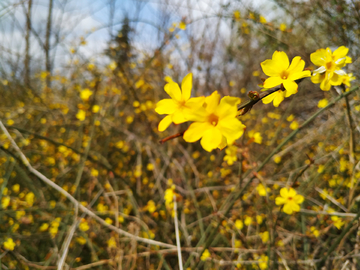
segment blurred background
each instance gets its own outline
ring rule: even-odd
[[[209,153],[203,150],[199,143],[185,143],[181,137],[160,145],[159,140],[185,130],[188,124],[172,125],[162,134],[156,129],[162,117],[154,112],[156,102],[168,96],[162,88],[171,79],[179,84],[186,74],[193,72],[193,96],[209,95],[217,89],[222,96],[229,95],[239,97],[246,103],[248,91],[260,91],[264,77],[259,63],[270,58],[275,50],[285,51],[290,58],[301,56],[309,69],[315,69],[310,60],[310,54],[321,48],[347,46],[352,62],[345,71],[359,78],[360,30],[360,0],[271,1],[89,0],[0,0],[0,118],[33,167],[64,189],[106,222],[139,237],[176,245],[172,196],[176,195],[185,269],[312,269],[313,260],[326,252],[327,247],[341,232],[336,224],[341,228],[352,215],[334,219],[320,211],[352,212],[355,198],[358,194],[357,181],[360,177],[357,167],[360,107],[358,93],[325,111],[276,154],[275,158],[265,166],[227,216],[221,216],[220,208],[236,185],[241,184],[243,174],[255,169],[280,142],[321,107],[319,101],[328,102],[340,94],[335,90],[324,92],[308,78],[299,84],[299,92],[287,99],[277,108],[259,103],[240,119],[248,128],[234,146]],[[22,163],[5,134],[0,134],[1,209],[0,218],[1,269],[57,269],[60,258],[65,257],[64,269],[179,269],[176,250],[143,243],[117,233],[75,210],[70,201],[29,172]],[[302,206],[305,211],[291,217],[282,213],[274,201],[281,187],[294,186],[306,199]],[[216,244],[205,257],[195,248],[207,227],[221,223]],[[355,227],[337,251],[342,256],[357,254],[354,244],[359,242]],[[344,261],[333,259],[331,269],[340,269]],[[349,261],[347,270],[360,267],[356,261]],[[78,222],[75,232],[69,233],[74,222]],[[65,239],[70,239],[69,246],[65,248]]]

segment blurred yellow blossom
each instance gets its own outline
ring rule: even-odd
[[[87,101],[89,98],[93,93],[90,89],[86,88],[86,89],[81,90],[80,94],[80,98],[84,101]]]
[[[304,201],[304,197],[301,195],[297,194],[297,192],[292,188],[282,188],[280,191],[280,195],[278,198],[277,196],[275,201],[276,205],[284,205],[282,211],[290,215],[294,212],[296,212],[300,211],[300,204]]]
[[[266,79],[263,86],[267,89],[272,88],[281,84],[284,86],[285,90],[279,90],[269,95],[262,99],[263,103],[267,104],[273,101],[273,105],[277,108],[282,101],[283,101],[285,97],[288,97],[298,92],[298,86],[295,81],[302,78],[312,76],[309,70],[304,71],[305,61],[299,56],[294,57],[290,65],[289,59],[285,52],[279,51],[275,51],[273,55],[271,60],[269,59],[261,63],[262,68],[264,73],[271,78]]]
[[[14,250],[14,249],[16,245],[16,244],[13,240],[12,238],[7,238],[5,242],[3,242],[3,247],[8,250]]]
[[[203,253],[202,254],[200,259],[203,261],[207,261],[205,260],[211,256],[211,255],[208,249],[205,249]]]

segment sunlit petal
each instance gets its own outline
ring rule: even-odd
[[[266,79],[263,86],[265,87],[263,88],[272,88],[281,84],[284,81],[279,77],[271,77],[267,79]]]
[[[158,130],[161,132],[167,129],[172,122],[172,118],[171,115],[166,116],[164,119],[163,118],[160,122],[158,126]]]
[[[171,83],[167,83],[164,87],[164,89],[171,98],[177,101],[181,101],[182,100],[182,96],[181,91],[178,84],[174,82],[169,82]]]
[[[191,95],[192,85],[192,73],[190,73],[186,75],[182,81],[181,88],[182,92],[182,96],[183,100],[187,100],[190,99]]]
[[[203,123],[199,122],[193,122],[185,132],[183,136],[184,140],[187,142],[194,142],[200,139],[204,134],[207,129],[212,128],[212,126],[210,123],[206,122]]]
[[[285,93],[285,97],[288,97],[298,92],[298,86],[295,82],[290,80],[287,80],[283,82],[284,88],[286,89]]]
[[[171,114],[175,112],[177,106],[173,99],[162,99],[164,100],[160,100],[156,105],[155,111],[159,114]]]
[[[201,144],[204,149],[209,152],[211,152],[213,149],[218,148],[222,141],[222,135],[220,131],[217,128],[213,127],[215,128],[210,128],[205,131],[203,136],[201,140]]]

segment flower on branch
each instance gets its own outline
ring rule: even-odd
[[[288,97],[298,92],[298,86],[295,81],[305,77],[310,77],[312,73],[308,70],[304,70],[305,65],[305,61],[299,56],[294,57],[290,65],[289,59],[285,52],[279,51],[275,51],[272,57],[272,59],[268,59],[261,63],[262,70],[269,78],[265,80],[263,87],[267,89],[275,87],[282,84],[283,88],[273,93],[262,99],[263,103],[267,104],[273,101],[274,106],[278,107],[285,97]]]
[[[239,98],[227,96],[220,99],[220,94],[216,91],[206,98],[204,105],[197,112],[191,116],[191,120],[194,121],[185,132],[183,137],[186,142],[194,142],[201,139],[201,144],[204,149],[209,152],[217,148],[223,149],[227,145],[231,145],[236,140],[242,136],[244,131],[245,127],[237,118],[237,106],[240,102]]]
[[[314,71],[311,80],[314,84],[320,83],[320,89],[326,91],[330,90],[332,85],[342,85],[343,81],[342,77],[346,75],[346,73],[340,69],[348,63],[352,63],[351,57],[346,56],[349,50],[349,49],[344,46],[341,46],[332,53],[330,48],[323,49],[323,47],[310,55],[311,62],[320,67]]]
[[[280,191],[280,195],[278,198],[277,196],[275,201],[276,205],[284,205],[282,211],[290,215],[294,212],[296,212],[300,211],[300,204],[304,201],[304,197],[301,195],[297,194],[297,192],[292,188],[282,188]]]
[[[192,73],[189,73],[183,80],[181,86],[181,91],[178,84],[172,81],[171,81],[165,85],[164,89],[171,98],[172,99],[164,99],[159,101],[156,105],[155,111],[159,114],[168,114],[159,124],[158,129],[161,132],[167,129],[169,125],[173,122],[177,124],[183,123],[189,121],[188,116],[189,115],[193,114],[193,112],[203,105],[205,98],[201,97],[191,98],[192,80]]]

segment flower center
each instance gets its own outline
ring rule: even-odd
[[[214,126],[216,126],[218,123],[219,117],[214,114],[211,114],[208,119],[209,122]]]
[[[287,80],[287,79],[289,75],[288,70],[287,72],[286,70],[282,72],[280,77],[282,78],[280,79],[286,80]]]
[[[331,69],[335,68],[335,63],[332,61],[328,62],[327,61],[326,65],[325,65],[327,70],[331,70]]]
[[[292,197],[288,197],[288,199],[289,201],[293,199]]]

